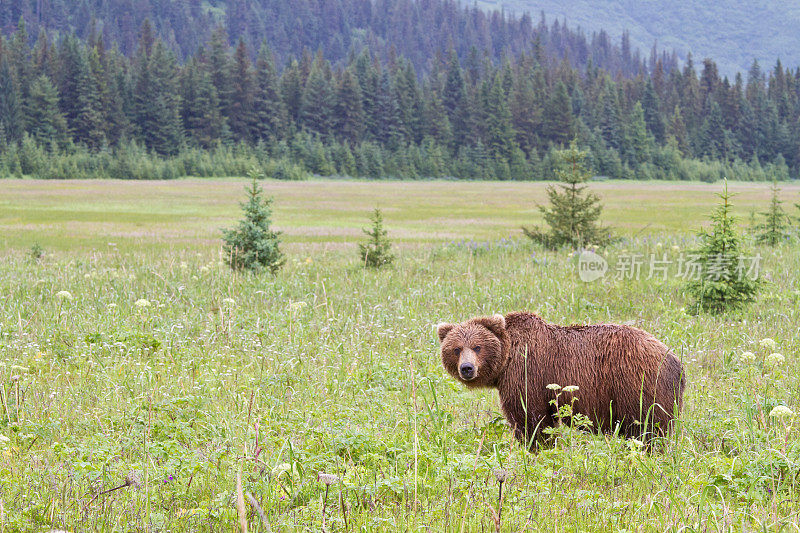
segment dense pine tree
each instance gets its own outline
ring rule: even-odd
[[[449,55],[445,83],[442,96],[444,106],[450,124],[452,128],[454,146],[456,150],[465,144],[469,134],[469,119],[466,88],[460,63],[455,51],[451,49]]]
[[[57,89],[46,75],[40,75],[33,83],[28,97],[26,114],[27,120],[27,131],[33,138],[43,145],[47,145],[52,142],[62,143],[66,141],[67,128],[65,120],[59,108],[59,98]]]
[[[160,41],[151,47],[143,40],[137,60],[134,85],[134,122],[139,136],[147,146],[162,154],[176,154],[182,146],[183,132],[180,113],[180,99],[178,95],[177,70],[175,59]]]
[[[401,144],[405,136],[400,118],[399,107],[395,93],[388,70],[384,70],[381,76],[378,89],[378,93],[376,101],[377,125],[376,137],[377,141],[391,150],[396,150]]]
[[[565,145],[574,135],[574,119],[572,111],[572,106],[566,86],[563,82],[559,82],[553,92],[544,109],[544,116],[543,131],[546,137],[558,145]]]
[[[256,63],[255,88],[253,103],[254,109],[254,117],[253,132],[256,139],[273,143],[284,134],[288,118],[284,104],[280,97],[279,80],[276,71],[272,54],[265,42],[260,49]]]
[[[235,52],[230,79],[230,99],[228,107],[228,114],[229,126],[232,134],[235,138],[251,143],[255,137],[254,133],[255,125],[254,120],[256,84],[253,71],[251,66],[247,48],[243,40],[240,40]]]
[[[361,91],[356,78],[351,69],[348,69],[343,72],[338,88],[336,114],[336,128],[340,136],[351,145],[355,145],[360,141],[364,128],[364,117]]]
[[[224,122],[221,116],[218,96],[209,74],[203,66],[192,60],[182,71],[180,76],[181,114],[183,129],[191,143],[206,148],[213,146],[222,136]]]
[[[486,108],[487,114],[486,133],[487,145],[492,154],[509,161],[516,148],[515,135],[511,120],[511,114],[508,103],[508,99],[503,89],[501,76],[497,75],[488,96],[488,100]]]
[[[314,61],[303,90],[300,114],[300,122],[308,130],[324,136],[331,132],[333,124],[335,101],[330,66],[326,60],[325,61],[320,54]]]
[[[21,102],[15,79],[8,61],[5,57],[0,56],[0,127],[2,130],[3,136],[6,140],[15,141],[21,137],[23,131]]]

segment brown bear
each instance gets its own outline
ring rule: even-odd
[[[547,385],[578,386],[577,392],[563,392],[558,402],[562,405],[575,399],[573,410],[591,419],[595,431],[614,433],[618,430],[626,436],[647,439],[667,435],[682,408],[685,377],[681,362],[672,351],[650,334],[640,329],[623,325],[560,326],[548,323],[533,313],[515,312],[504,316],[478,317],[459,324],[440,324],[438,328],[443,366],[448,372],[468,387],[492,387],[498,389],[502,410],[520,442],[533,447],[543,439],[542,430],[555,424],[555,406],[551,403],[557,392]]]

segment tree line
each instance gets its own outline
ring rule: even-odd
[[[644,179],[787,179],[800,166],[800,69],[786,70],[779,62],[767,73],[755,62],[746,77],[721,78],[713,61],[704,59],[699,75],[691,59],[679,69],[666,57],[653,56],[652,67],[628,77],[596,66],[591,59],[582,67],[565,58],[556,61],[539,46],[494,60],[491,54],[474,47],[462,56],[452,47],[434,55],[424,71],[400,54],[379,55],[366,45],[331,63],[322,51],[305,50],[279,67],[267,42],[254,49],[242,38],[232,47],[224,27],[218,27],[207,41],[182,63],[145,19],[135,51],[127,56],[97,33],[83,40],[71,33],[54,40],[42,31],[33,46],[23,19],[8,39],[0,38],[0,173],[49,177],[118,177],[159,178],[243,174],[256,163],[278,178],[299,179],[308,173],[373,177],[447,177],[509,179],[550,179],[556,164],[553,153],[574,139],[590,152],[586,161],[593,173],[610,177]]]
[[[648,59],[632,48],[627,34],[616,44],[604,30],[588,36],[558,20],[548,22],[542,13],[537,22],[528,14],[517,17],[497,9],[482,9],[457,0],[255,0],[185,0],[170,2],[150,0],[101,0],[65,2],[60,0],[4,0],[0,5],[0,33],[8,35],[16,31],[20,19],[24,20],[32,42],[43,31],[54,37],[74,33],[85,42],[99,35],[109,45],[116,45],[124,55],[131,56],[138,50],[141,26],[147,18],[151,23],[154,32],[181,61],[193,56],[206,43],[217,28],[224,28],[233,46],[240,38],[249,43],[268,42],[277,62],[282,65],[301,55],[304,49],[321,50],[329,61],[339,62],[352,51],[367,46],[376,55],[384,59],[393,53],[407,58],[417,71],[428,71],[435,56],[449,45],[463,58],[475,47],[496,62],[505,56],[529,50],[538,43],[549,58],[568,57],[575,66],[585,66],[589,60],[612,73],[635,74],[653,63],[655,50]],[[662,60],[669,64],[677,64],[676,55],[662,52]]]

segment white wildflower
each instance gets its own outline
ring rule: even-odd
[[[307,306],[307,303],[304,301],[299,301],[297,302],[292,302],[290,305],[290,309],[295,312],[300,310]]]
[[[744,351],[746,352],[741,353],[739,357],[739,362],[743,364],[747,364],[752,363],[755,361],[756,357],[754,353],[749,351]]]
[[[570,393],[575,392],[579,390],[579,387],[575,385],[570,385],[565,387],[561,390],[564,392]]]
[[[774,339],[770,338],[765,338],[760,341],[759,342],[760,347],[765,348],[772,350],[776,348],[777,344]]]
[[[498,483],[501,483],[507,480],[509,476],[510,475],[508,470],[504,469],[496,469],[494,472],[495,477]]]
[[[234,306],[235,304],[235,300],[231,298],[227,297],[222,300],[222,303],[229,306]]]
[[[64,300],[71,300],[73,299],[73,295],[68,291],[64,290],[60,291],[56,294],[57,299],[58,298]]]
[[[339,480],[338,476],[332,474],[328,474],[320,472],[318,475],[318,480],[322,483],[326,485],[330,485],[335,483]]]
[[[793,412],[788,406],[779,405],[770,410],[769,416],[775,418],[787,418],[793,416]]]
[[[561,389],[561,386],[557,384],[553,383],[546,385],[546,387],[547,389],[555,391]]]
[[[143,299],[139,299],[135,302],[135,306],[139,307],[140,308],[148,307],[152,304],[146,299],[141,298]]]
[[[7,436],[0,434],[0,442],[4,443],[6,442],[10,442],[10,440]]]
[[[771,366],[778,366],[782,365],[785,361],[785,357],[780,353],[774,352],[776,353],[772,353],[766,357],[766,363]]]

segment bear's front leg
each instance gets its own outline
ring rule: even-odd
[[[554,423],[550,407],[543,399],[524,398],[524,396],[517,396],[516,400],[512,398],[501,399],[501,404],[505,417],[514,431],[515,438],[523,445],[532,450],[538,449],[547,437],[542,430],[548,427],[552,427]]]

